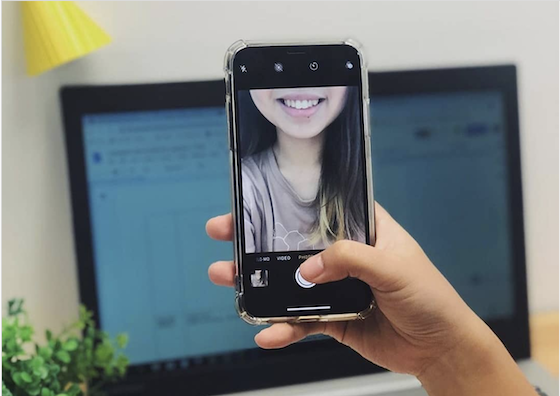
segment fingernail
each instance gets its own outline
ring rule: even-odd
[[[304,262],[300,267],[300,272],[303,278],[308,281],[312,281],[321,275],[324,271],[324,264],[322,259],[321,254],[317,254]]]

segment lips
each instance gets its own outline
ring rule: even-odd
[[[291,116],[296,117],[309,117],[313,115],[321,106],[325,99],[315,96],[290,95],[282,98],[278,99],[278,101],[281,105],[282,109]]]

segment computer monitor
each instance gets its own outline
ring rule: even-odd
[[[125,380],[108,388],[112,394],[215,394],[363,374],[382,370],[327,337],[314,337],[279,351],[258,350],[252,339],[259,329],[239,320],[233,305],[233,291],[210,284],[206,269],[212,261],[232,258],[232,244],[208,239],[204,227],[207,218],[230,211],[229,159],[223,82],[207,82],[118,86],[65,87],[62,91],[81,301],[95,312],[99,327],[111,334],[128,332],[130,341],[126,351],[132,365]],[[370,73],[373,171],[376,199],[416,238],[433,261],[475,311],[490,324],[516,358],[529,356],[515,72],[514,66]]]

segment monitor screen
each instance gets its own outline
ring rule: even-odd
[[[88,114],[82,118],[100,326],[111,334],[127,331],[130,341],[126,351],[133,365],[149,365],[153,371],[187,365],[194,359],[255,348],[253,338],[258,330],[239,319],[233,307],[234,291],[212,285],[207,276],[207,267],[213,261],[232,258],[233,249],[230,243],[211,241],[204,232],[207,218],[230,211],[229,160],[225,111],[220,107],[171,110]],[[373,173],[376,199],[416,238],[433,261],[475,311],[485,319],[508,317],[514,313],[514,298],[508,201],[506,131],[503,99],[500,92],[482,91],[373,97],[371,103]]]
[[[126,332],[130,335],[127,353],[133,365],[215,354],[254,347],[253,337],[258,330],[239,319],[233,305],[233,290],[212,285],[207,276],[208,265],[213,261],[232,258],[232,244],[210,240],[205,233],[205,223],[212,216],[230,211],[229,162],[225,112],[223,108],[202,108],[197,109],[170,110],[87,115],[83,119],[83,126],[98,298],[100,327],[110,333]]]
[[[515,308],[514,282],[509,200],[508,169],[505,111],[502,93],[497,91],[481,91],[382,97],[373,97],[371,102],[373,175],[376,200],[416,239],[433,262],[479,316],[493,320],[513,315]]]

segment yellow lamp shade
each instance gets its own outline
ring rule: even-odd
[[[69,1],[31,1],[27,2],[23,1],[22,6],[25,50],[28,74],[34,76],[85,55],[111,42],[110,36],[106,33],[73,2]]]

